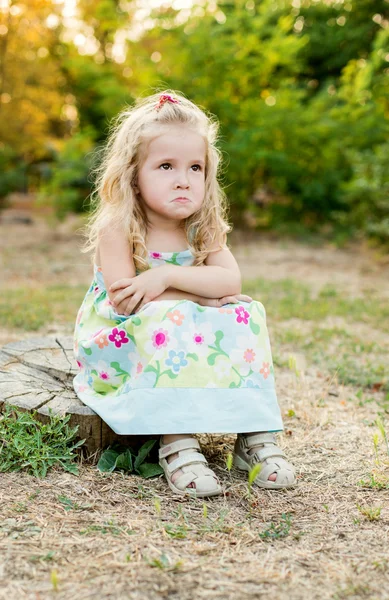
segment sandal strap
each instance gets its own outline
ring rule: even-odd
[[[284,458],[287,456],[286,455],[283,450],[282,450],[276,446],[266,446],[262,448],[260,448],[254,453],[254,457],[255,455],[261,463],[262,462],[269,458],[273,458],[278,457]]]
[[[251,448],[258,445],[266,443],[272,443],[276,445],[275,434],[266,432],[265,433],[261,433],[254,435],[247,436],[247,434],[243,436],[245,441],[246,448]]]
[[[178,469],[185,466],[196,463],[207,463],[206,458],[200,453],[189,453],[189,452],[180,456],[174,460],[169,463],[168,464],[166,460],[166,467],[167,471],[171,474]]]
[[[179,440],[175,441],[163,446],[159,450],[159,458],[165,458],[170,455],[178,452],[182,450],[193,449],[200,450],[200,445],[196,438],[186,438]]]

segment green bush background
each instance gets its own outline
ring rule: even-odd
[[[177,89],[221,120],[220,146],[225,160],[221,179],[229,198],[233,223],[290,232],[296,227],[370,237],[389,245],[389,25],[387,0],[258,0],[195,1],[190,9],[178,11],[166,3],[149,14],[149,26],[136,36],[130,33],[135,22],[135,4],[121,5],[114,0],[90,2],[79,0],[78,7],[81,34],[93,45],[88,51],[71,35],[59,5],[43,0],[26,3],[21,14],[7,13],[7,32],[3,35],[2,58],[0,148],[0,205],[5,206],[9,192],[36,192],[37,202],[52,205],[60,219],[70,211],[87,211],[92,182],[90,171],[97,158],[93,151],[104,144],[111,119],[138,96],[167,88]],[[118,55],[117,40],[128,35]],[[40,24],[34,30],[26,26],[34,20]]]

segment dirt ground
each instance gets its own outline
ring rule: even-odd
[[[389,599],[389,490],[360,484],[375,470],[373,439],[377,402],[358,404],[355,387],[339,385],[336,380],[301,357],[303,368],[299,376],[289,369],[276,369],[277,390],[286,429],[278,438],[298,472],[298,486],[291,490],[277,492],[254,489],[249,498],[245,476],[226,469],[225,457],[233,446],[234,436],[199,435],[206,456],[225,486],[225,495],[204,501],[174,498],[162,477],[146,480],[121,473],[100,474],[93,464],[81,464],[79,477],[56,470],[41,481],[21,473],[0,474],[0,600],[174,599],[232,599],[259,598],[326,600]],[[371,290],[383,297],[389,297],[389,262],[360,247],[341,251],[331,246],[316,247],[268,238],[250,239],[237,233],[230,240],[245,279],[255,278],[304,280],[317,292],[328,282],[356,297]],[[79,253],[77,231],[81,221],[75,216],[56,228],[32,213],[30,225],[14,221],[25,213],[20,208],[3,213],[0,223],[1,280],[3,289],[57,283],[90,285],[91,276],[90,259]],[[53,323],[39,333],[0,329],[0,346],[17,339],[49,333],[73,333],[73,322],[58,332]]]

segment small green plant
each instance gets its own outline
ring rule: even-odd
[[[149,478],[163,473],[162,467],[156,463],[145,462],[145,461],[157,440],[147,440],[142,446],[136,455],[131,448],[125,447],[120,444],[114,444],[102,453],[98,463],[97,467],[100,472],[111,472],[116,469],[131,472],[135,472],[145,478]]]
[[[169,524],[165,524],[164,528],[166,532],[170,537],[180,539],[185,539],[187,536],[188,527],[184,524],[179,524],[175,526]]]
[[[372,472],[368,474],[368,479],[359,480],[358,485],[364,488],[377,489],[375,490],[389,489],[389,476],[381,468],[377,468],[372,470]]]
[[[259,534],[260,538],[267,541],[284,538],[289,534],[292,521],[291,513],[282,513],[281,521],[278,523],[271,522],[270,526],[264,531]]]
[[[231,471],[233,464],[233,456],[231,452],[230,451],[227,455],[226,460],[226,467],[229,472]]]
[[[300,373],[297,368],[297,363],[296,358],[294,355],[290,355],[288,361],[288,365],[290,370],[294,372],[296,377],[298,378],[300,377]]]
[[[36,477],[43,478],[51,467],[59,465],[66,471],[78,475],[78,468],[74,461],[77,456],[73,451],[84,443],[85,439],[72,443],[77,434],[78,426],[72,429],[67,424],[71,415],[64,417],[57,415],[53,415],[50,409],[50,420],[45,425],[36,419],[36,410],[32,413],[24,412],[11,405],[5,405],[4,411],[0,416],[0,472],[25,470]]]
[[[379,520],[380,518],[382,507],[364,506],[357,504],[357,508],[368,520],[373,521]]]
[[[146,559],[148,563],[151,567],[155,567],[161,570],[166,570],[173,571],[177,570],[182,566],[183,562],[179,561],[173,564],[169,556],[162,552],[159,558],[155,558],[151,560]]]
[[[379,416],[376,421],[377,426],[385,443],[388,456],[389,456],[389,444],[388,439],[383,421],[381,417]]]
[[[58,575],[56,570],[52,568],[50,576],[51,581],[54,591],[58,592]]]

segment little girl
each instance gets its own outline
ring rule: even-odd
[[[271,351],[266,325],[265,309],[261,303],[241,294],[241,277],[238,265],[227,245],[226,199],[217,178],[221,154],[215,145],[219,124],[184,96],[168,91],[141,100],[120,114],[110,134],[97,175],[97,185],[92,197],[94,208],[86,228],[87,239],[82,252],[93,250],[94,278],[79,310],[74,335],[74,350],[80,371],[74,379],[74,389],[79,398],[90,407],[118,434],[161,434],[159,460],[171,491],[181,495],[188,493],[197,497],[215,496],[223,491],[218,478],[208,466],[194,433],[238,433],[234,450],[234,465],[247,472],[258,462],[262,467],[255,481],[260,487],[271,489],[290,487],[296,483],[294,469],[276,443],[274,432],[283,430],[275,389]]]

